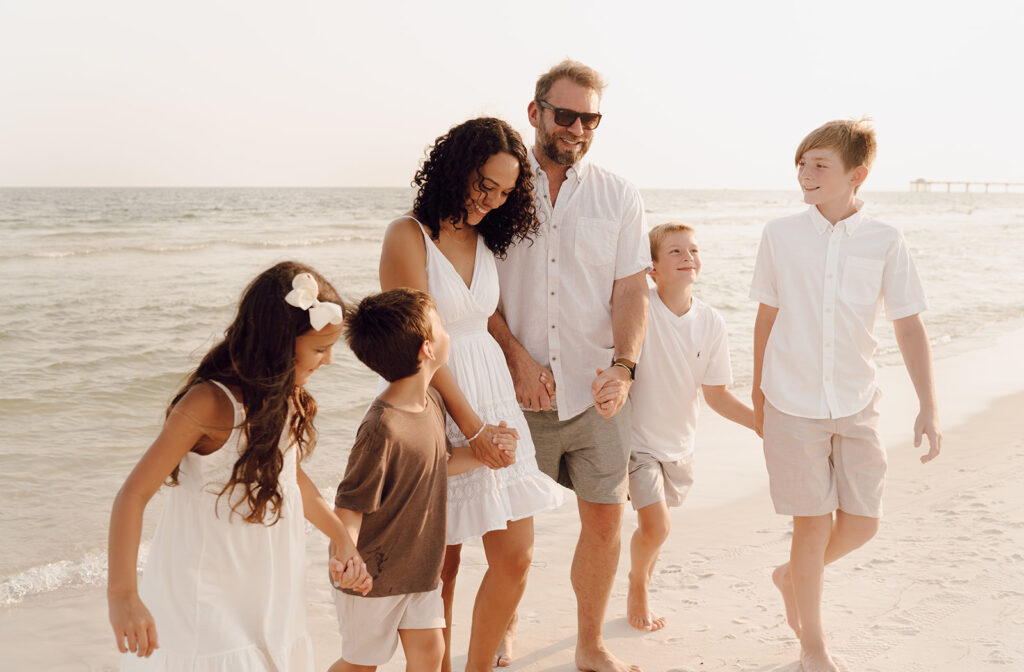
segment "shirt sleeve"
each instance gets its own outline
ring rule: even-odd
[[[779,307],[776,273],[771,238],[771,223],[764,227],[757,254],[749,297],[759,302],[775,308]]]
[[[710,344],[708,365],[701,384],[706,385],[730,385],[733,381],[729,351],[727,331],[724,319],[719,313],[713,312],[714,327]]]
[[[390,442],[378,429],[378,423],[365,421],[360,426],[348,460],[345,474],[336,492],[335,506],[366,514],[375,512],[380,506],[385,481],[387,458],[390,451]]]
[[[623,197],[624,204],[620,220],[620,226],[616,252],[615,275],[616,280],[651,269],[650,248],[643,202],[639,192],[634,186],[628,185]]]
[[[900,233],[888,256],[883,274],[883,283],[882,290],[887,320],[891,321],[920,313],[927,309],[927,305],[923,288],[914,263],[902,234]]]

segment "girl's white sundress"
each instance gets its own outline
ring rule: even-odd
[[[283,497],[280,519],[273,525],[247,523],[230,510],[230,493],[217,497],[228,478],[246,440],[241,429],[244,410],[225,386],[215,381],[233,403],[235,428],[223,447],[207,456],[189,452],[180,463],[179,485],[170,489],[162,516],[152,542],[139,591],[141,598],[154,617],[160,647],[148,658],[139,658],[129,652],[122,657],[122,671],[213,672],[313,672],[314,666],[312,643],[306,631],[305,572],[305,523],[301,497],[297,483],[296,451],[288,439],[287,428],[282,436],[283,467],[278,480]]]
[[[513,382],[500,347],[487,330],[487,320],[495,311],[499,296],[498,276],[493,255],[486,246],[483,237],[478,235],[472,279],[469,288],[450,262],[436,246],[421,224],[426,249],[428,289],[435,302],[439,316],[451,338],[448,366],[469,403],[484,422],[497,425],[502,420],[519,431],[514,465],[495,470],[483,466],[448,478],[447,545],[458,544],[494,530],[506,529],[508,522],[523,519],[560,506],[564,501],[564,489],[537,468],[534,447],[528,425],[516,400]],[[446,432],[453,446],[466,446],[466,438],[448,415]]]

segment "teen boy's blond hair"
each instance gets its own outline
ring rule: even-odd
[[[794,161],[797,166],[806,152],[819,148],[832,148],[838,153],[846,171],[863,165],[870,170],[877,152],[877,143],[874,129],[866,117],[859,120],[836,120],[825,123],[807,135],[797,148]]]
[[[662,243],[670,234],[677,233],[691,233],[695,234],[695,229],[689,225],[678,222],[668,222],[653,227],[649,232],[649,237],[651,257],[652,261],[657,260],[658,255],[658,251]]]

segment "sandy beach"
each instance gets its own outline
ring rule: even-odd
[[[897,366],[881,369],[884,428],[889,445],[890,469],[881,532],[869,545],[826,569],[825,619],[835,654],[843,670],[862,672],[1015,670],[1024,667],[1024,430],[1024,363],[1018,355],[1024,345],[1024,330],[1017,329],[979,348],[938,359],[937,375],[945,425],[944,451],[940,458],[924,466],[907,437],[914,400],[905,372]],[[652,606],[669,620],[665,630],[639,634],[624,620],[628,555],[624,544],[604,634],[612,650],[650,672],[689,672],[723,670],[798,672],[798,644],[784,621],[781,600],[770,580],[770,571],[787,557],[791,523],[771,510],[757,440],[705,411],[702,420],[697,486],[684,507],[673,511],[673,528],[652,584]],[[11,609],[0,610],[0,645],[6,670],[113,670],[118,660],[108,628],[102,587],[38,595]],[[535,557],[521,616],[514,670],[564,672],[574,670],[575,604],[567,578],[578,522],[573,503],[537,520]],[[320,667],[325,669],[341,651],[327,586],[321,580],[322,540],[311,535],[308,585],[310,626]],[[485,567],[480,544],[467,544],[456,602],[455,669],[462,669],[474,592]],[[749,494],[723,502],[719,489],[749,488]],[[396,672],[405,667],[400,652],[383,671]],[[626,541],[636,525],[630,513],[622,531]]]

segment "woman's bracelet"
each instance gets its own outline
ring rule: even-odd
[[[486,423],[483,423],[480,428],[473,436],[468,438],[466,442],[470,443],[481,435],[486,427]]]

